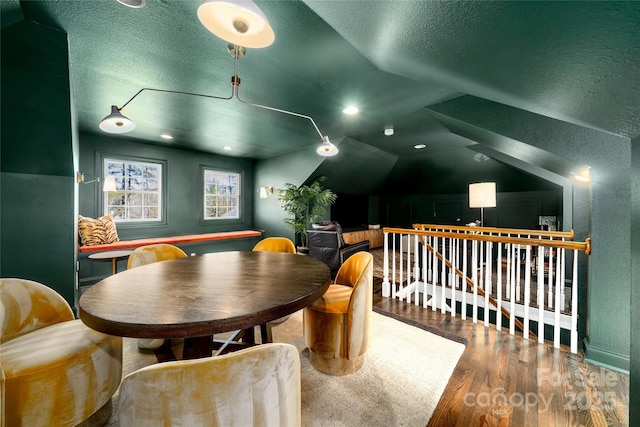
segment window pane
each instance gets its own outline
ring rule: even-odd
[[[117,191],[105,193],[104,200],[104,214],[111,213],[118,222],[147,221],[162,221],[162,164],[132,161],[121,159],[113,159],[105,158],[104,163],[105,176],[114,176]]]
[[[240,176],[240,174],[204,169],[204,193],[203,197],[204,215],[204,219],[235,218],[239,218]]]

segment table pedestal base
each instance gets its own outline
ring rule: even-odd
[[[235,331],[227,340],[216,340],[211,336],[205,336],[190,338],[185,338],[183,349],[183,359],[192,359],[204,357],[209,357],[212,355],[219,355],[256,345],[255,332],[254,328]],[[263,344],[273,342],[272,336],[271,323],[260,324],[261,340]]]

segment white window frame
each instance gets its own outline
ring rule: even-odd
[[[237,172],[224,171],[206,167],[204,167],[202,177],[203,181],[203,219],[206,221],[212,220],[217,221],[222,220],[237,219],[241,219],[241,203],[242,189],[241,174]],[[212,214],[215,210],[216,214]]]
[[[164,164],[160,162],[141,160],[135,160],[113,156],[103,158],[103,177],[114,176],[116,183],[116,192],[103,192],[103,209],[104,215],[113,215],[115,221],[119,223],[139,223],[143,222],[158,223],[163,222],[163,198]],[[123,205],[109,205],[109,198],[115,194],[123,197]],[[149,177],[131,175],[134,170],[152,171],[155,169],[155,173]],[[150,208],[156,210],[157,216],[144,215],[145,210]],[[139,199],[139,205],[131,205],[129,201]],[[140,215],[131,216],[134,210],[140,209]],[[120,170],[115,165],[122,165]],[[125,210],[119,213],[120,208]]]

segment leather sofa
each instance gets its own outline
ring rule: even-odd
[[[344,242],[342,228],[338,223],[334,222],[329,224],[315,225],[313,229],[307,231],[308,237],[309,255],[326,263],[330,268],[332,277],[335,277],[341,265],[352,255],[360,251],[369,251],[370,247],[369,241],[367,240],[353,244],[347,244]]]

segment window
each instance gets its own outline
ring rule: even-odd
[[[204,169],[204,220],[221,219],[240,219],[240,174]]]
[[[104,177],[113,176],[116,184],[116,192],[104,192],[104,214],[111,214],[116,222],[158,222],[162,220],[162,182],[163,164],[110,158],[104,158]]]

